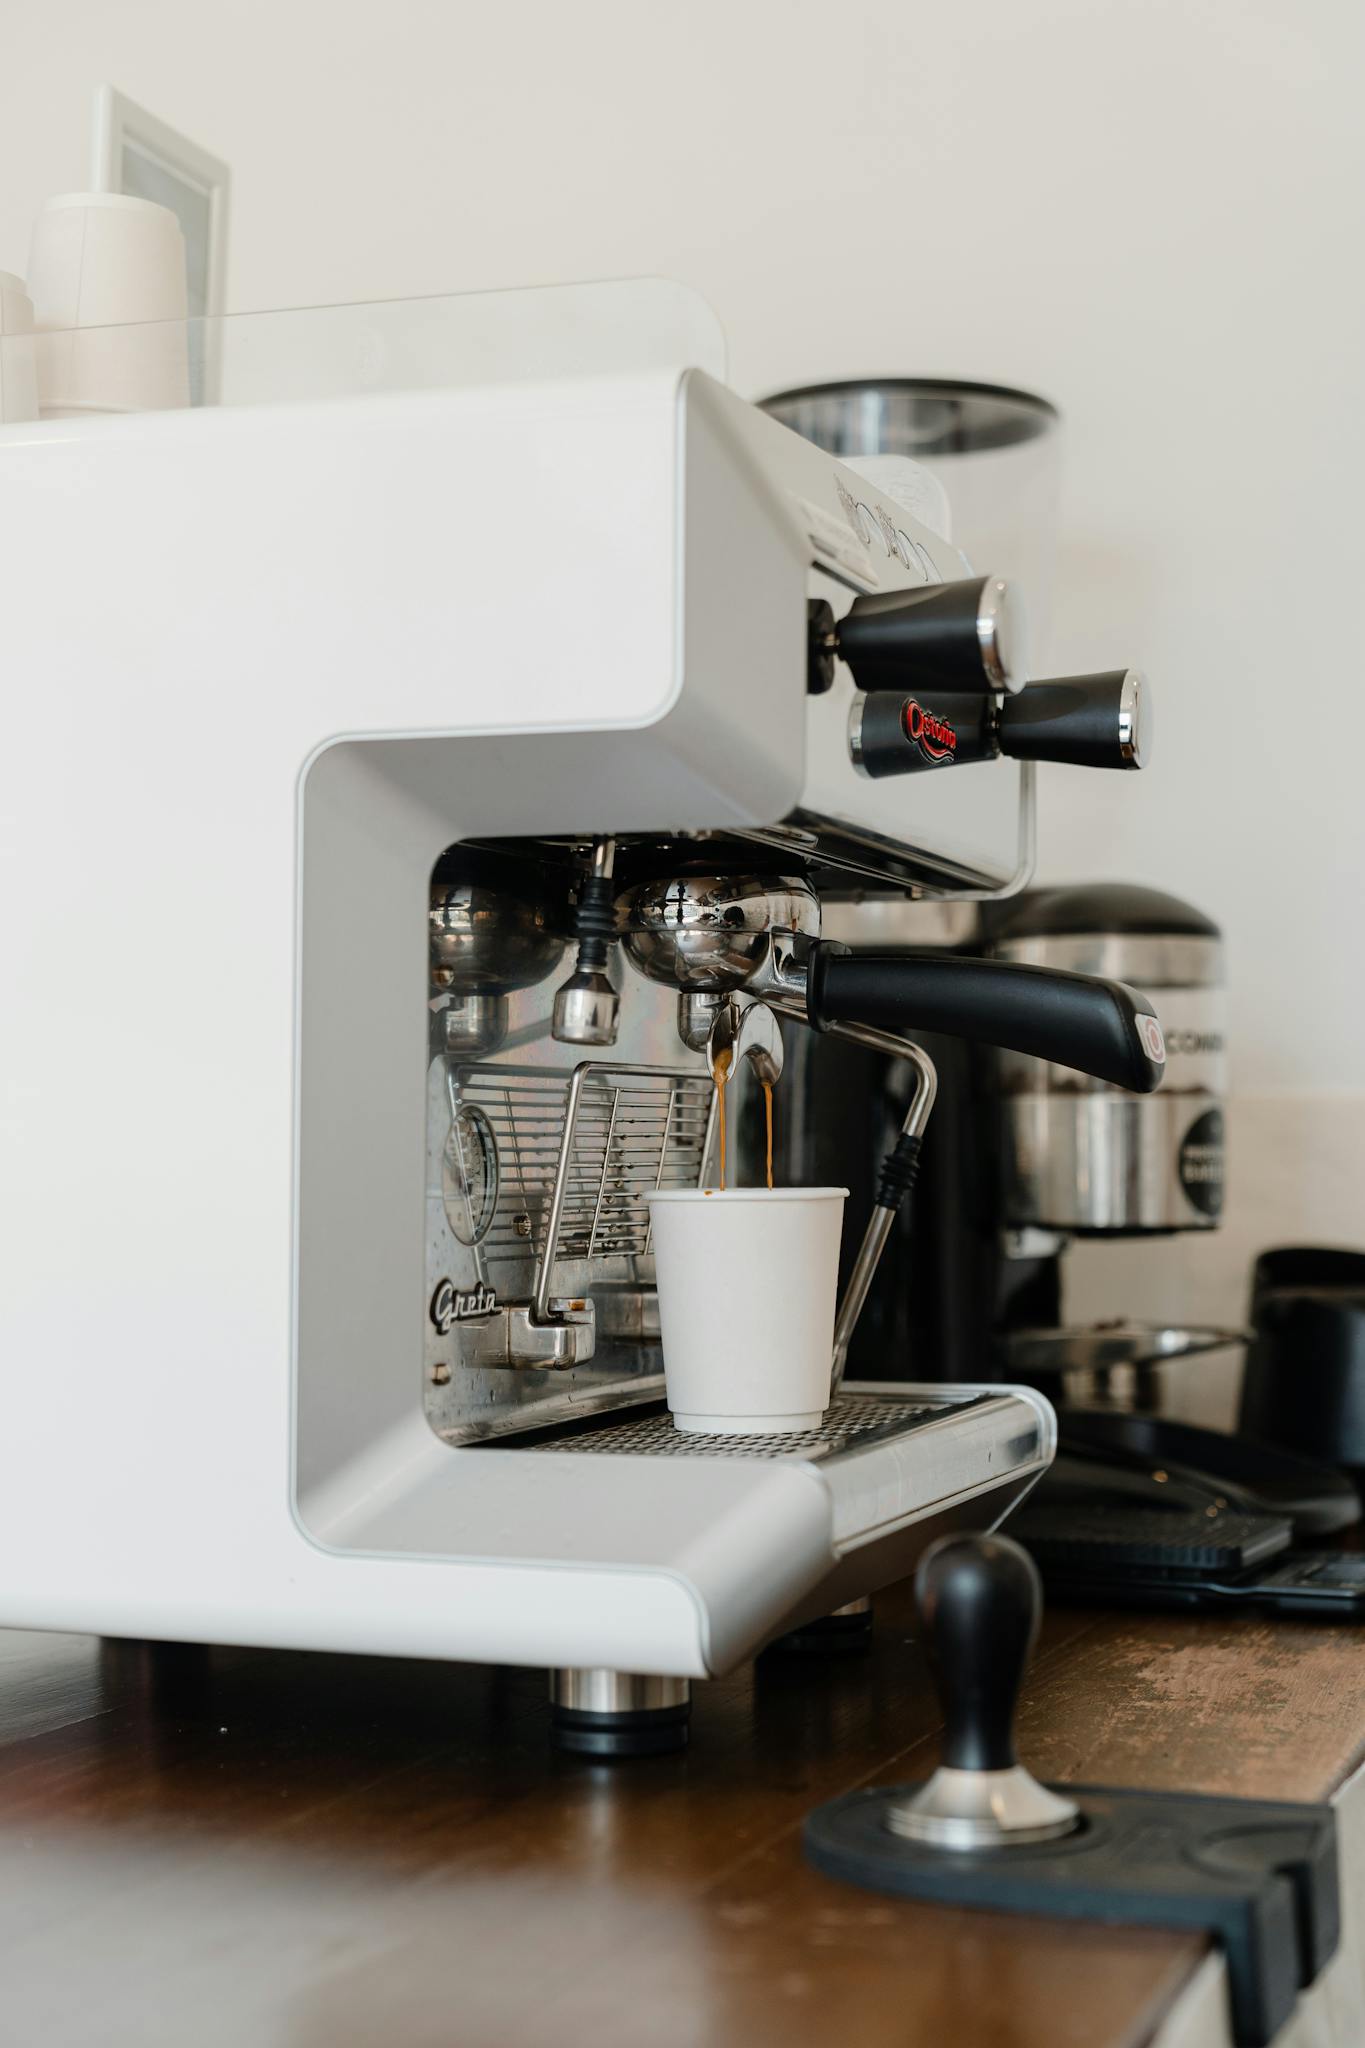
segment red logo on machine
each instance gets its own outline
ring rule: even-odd
[[[950,722],[940,719],[912,697],[907,699],[902,707],[901,722],[905,735],[927,760],[936,763],[951,762],[955,757],[958,741],[956,730]]]

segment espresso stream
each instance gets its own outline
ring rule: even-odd
[[[715,1088],[719,1131],[719,1190],[726,1190],[727,1130],[726,1107],[726,1091],[733,1063],[733,1048],[725,1047],[717,1052],[712,1069],[713,1084]],[[773,1087],[771,1082],[764,1082],[766,1126],[766,1186],[773,1189]]]
[[[712,1068],[713,1085],[715,1090],[719,1128],[719,1187],[722,1192],[726,1187],[726,1157],[727,1135],[726,1110],[726,1089],[733,1057],[732,1048],[724,1047],[717,1052]]]

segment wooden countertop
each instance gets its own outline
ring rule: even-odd
[[[1203,1944],[1186,1936],[951,1912],[865,1894],[816,1876],[802,1861],[798,1830],[810,1806],[861,1783],[923,1777],[934,1762],[936,1707],[903,1587],[879,1598],[874,1649],[863,1658],[776,1659],[698,1689],[690,1757],[602,1767],[549,1755],[541,1673],[241,1650],[205,1652],[0,1632],[0,1918],[5,1925],[0,2039],[16,2048],[511,2048],[554,2042],[640,2048],[1142,2048],[1196,1968]],[[1310,1799],[1328,1797],[1365,1749],[1365,1636],[1354,1630],[1240,1620],[1050,1615],[1020,1714],[1023,1758],[1044,1777]]]

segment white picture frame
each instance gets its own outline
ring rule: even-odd
[[[164,199],[180,214],[189,245],[203,213],[194,200],[207,203],[207,244],[200,262],[191,248],[191,314],[218,315],[225,311],[230,193],[230,172],[227,164],[106,83],[95,88],[92,139],[92,190],[121,192],[129,189],[130,154],[170,182]],[[176,206],[172,186],[180,186],[184,204]]]

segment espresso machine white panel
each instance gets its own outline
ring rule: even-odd
[[[991,1525],[1051,1457],[1051,1413],[1027,1393],[899,1389],[889,1430],[881,1392],[846,1390],[822,1440],[778,1456],[452,1444],[432,1427],[427,1329],[428,911],[432,868],[451,845],[623,833],[797,850],[820,887],[855,872],[858,886],[1001,887],[1015,875],[1028,816],[1014,764],[883,787],[868,814],[829,700],[808,699],[807,601],[956,577],[961,558],[901,508],[678,357],[676,363],[313,398],[252,387],[252,403],[13,426],[0,432],[0,523],[7,702],[0,879],[10,978],[0,1017],[5,1423],[0,1481],[0,1625],[695,1674],[726,1668],[785,1624],[899,1575],[938,1525]]]

